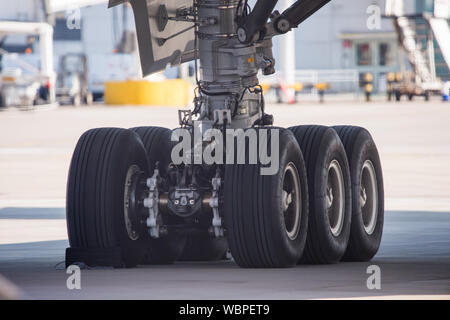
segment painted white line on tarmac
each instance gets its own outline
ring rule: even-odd
[[[68,239],[66,221],[65,219],[2,219],[0,226],[0,245],[47,241],[64,240]]]
[[[0,156],[24,155],[69,155],[73,153],[73,149],[71,148],[38,148],[28,147],[26,148],[0,148]]]
[[[385,200],[385,210],[388,211],[435,211],[450,212],[450,197],[429,197],[399,198],[391,198],[387,197]]]
[[[11,207],[24,208],[31,208],[29,207],[38,208],[64,208],[66,204],[66,198],[58,198],[56,199],[0,199],[0,209],[5,208]]]

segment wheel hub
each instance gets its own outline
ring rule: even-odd
[[[131,165],[127,172],[125,183],[124,196],[124,213],[125,225],[128,235],[131,240],[138,240],[145,221],[142,199],[144,192],[141,182],[143,173],[137,165]]]
[[[344,180],[342,170],[340,165],[337,160],[332,160],[328,168],[327,185],[325,198],[330,227],[330,231],[335,237],[339,236],[342,230],[344,219],[345,195],[344,184]]]
[[[292,240],[296,239],[300,228],[302,209],[300,201],[301,197],[300,180],[297,169],[292,162],[287,165],[284,173],[282,185],[283,187],[281,197],[281,204],[283,212],[284,218],[284,222],[286,230],[288,237]]]
[[[286,211],[289,207],[289,206],[292,202],[293,193],[288,193],[287,191],[283,190],[282,193],[282,199],[283,211]]]
[[[365,206],[367,202],[367,197],[366,188],[362,186],[360,188],[360,203],[361,207],[365,207]]]
[[[327,187],[326,199],[327,201],[327,209],[331,208],[331,207],[333,203],[334,197],[333,192],[333,188],[331,187],[330,182],[328,182]]]
[[[363,222],[366,233],[370,235],[374,232],[376,226],[378,209],[378,194],[376,173],[373,164],[370,160],[366,160],[362,166],[360,184],[360,201],[362,217]]]

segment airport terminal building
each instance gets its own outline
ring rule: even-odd
[[[379,13],[384,14],[385,0],[364,0],[352,1],[350,6],[348,0],[333,0],[310,19],[306,21],[295,31],[296,43],[296,69],[353,69],[360,73],[371,72],[374,76],[374,87],[382,92],[385,87],[387,73],[399,71],[402,58],[399,54],[397,36],[392,21],[388,18],[381,18],[378,25],[376,15]],[[416,14],[425,12],[432,13],[434,0],[405,0],[405,11],[409,14]],[[436,44],[435,48],[437,76],[450,80],[450,72],[442,57],[439,47]],[[417,40],[425,45],[429,31],[429,27],[424,19],[416,19]],[[409,64],[405,61],[406,67],[409,68]]]

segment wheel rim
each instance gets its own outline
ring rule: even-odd
[[[364,228],[367,234],[371,235],[374,231],[376,226],[378,207],[378,198],[377,181],[375,169],[372,162],[370,160],[366,160],[363,165],[361,173],[360,186],[360,203]]]
[[[326,195],[325,199],[326,201],[327,213],[331,232],[335,237],[339,236],[342,230],[344,219],[345,193],[344,182],[342,170],[340,165],[337,160],[333,160],[330,164],[328,170],[326,189]]]
[[[286,232],[288,236],[291,240],[295,240],[298,234],[300,228],[301,218],[300,220],[302,210],[301,203],[301,195],[300,180],[297,169],[294,164],[295,163],[289,162],[284,171],[283,178],[282,187],[283,185],[282,194],[282,207]]]
[[[140,207],[138,201],[138,190],[139,180],[142,173],[141,169],[136,165],[131,165],[128,170],[125,181],[124,196],[124,213],[125,225],[128,236],[131,240],[138,240],[140,236],[140,229],[141,223],[139,215]]]

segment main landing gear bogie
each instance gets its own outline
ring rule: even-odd
[[[299,263],[326,264],[341,261],[368,261],[377,253],[380,244],[383,225],[384,205],[383,180],[378,152],[370,134],[364,128],[349,126],[328,127],[303,125],[286,129],[271,127],[256,127],[247,130],[276,129],[278,133],[261,140],[258,134],[257,147],[266,144],[267,153],[279,152],[276,174],[260,174],[264,166],[261,162],[240,164],[176,166],[171,159],[171,152],[175,142],[171,141],[172,130],[158,127],[141,127],[129,129],[107,128],[92,129],[82,135],[75,149],[69,172],[67,195],[67,220],[70,245],[66,253],[66,264],[81,262],[91,266],[131,267],[140,264],[168,264],[178,261],[211,261],[225,259],[228,251],[239,266],[249,268],[291,267]],[[275,137],[279,141],[278,150],[270,150]],[[245,142],[245,151],[250,150],[250,142]]]

